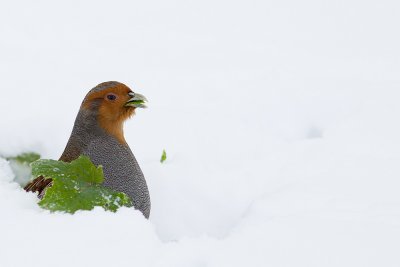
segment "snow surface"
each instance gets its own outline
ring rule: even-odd
[[[137,115],[126,124],[125,134],[147,178],[152,199],[151,220],[145,220],[138,211],[123,208],[115,214],[98,209],[73,215],[50,213],[39,208],[35,196],[24,192],[15,181],[8,162],[0,159],[0,266],[272,266],[400,266],[400,127],[399,123],[400,107],[400,37],[398,33],[400,5],[397,1],[319,1],[313,0],[251,1],[52,1],[0,1],[0,93],[0,155],[13,155],[27,151],[37,151],[45,158],[58,159],[68,139],[79,105],[87,91],[100,82],[111,80],[124,82],[150,99],[149,109],[137,111]],[[164,165],[159,160],[164,147],[169,155]]]

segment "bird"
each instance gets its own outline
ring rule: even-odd
[[[114,81],[107,81],[99,84],[89,91],[82,102],[78,113],[69,139],[59,161],[70,162],[76,159],[81,155],[88,156],[96,166],[103,165],[104,179],[103,185],[111,189],[127,194],[132,200],[134,208],[142,212],[145,218],[149,219],[151,206],[150,196],[147,184],[142,171],[133,153],[125,139],[123,128],[124,122],[135,114],[136,108],[146,108],[147,99],[142,95],[132,91],[129,87],[122,83]],[[33,180],[24,187],[25,191],[38,193],[39,198],[43,198],[46,188],[52,185],[52,180],[40,176]]]

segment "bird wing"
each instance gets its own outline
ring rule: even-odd
[[[40,199],[44,196],[45,191],[47,187],[51,186],[52,182],[52,179],[47,179],[42,176],[39,176],[27,184],[24,188],[25,191],[30,192],[37,192]]]

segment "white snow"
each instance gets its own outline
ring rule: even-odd
[[[400,4],[395,1],[293,1],[225,1],[52,1],[37,1],[5,1],[0,4],[0,115],[0,154],[8,156],[28,151],[40,152],[44,158],[57,159],[63,151],[80,104],[86,92],[100,82],[111,80],[124,82],[149,99],[149,109],[137,111],[137,115],[125,125],[125,135],[141,166],[148,182],[152,199],[151,220],[144,219],[138,211],[123,208],[115,214],[98,209],[73,215],[48,212],[38,208],[36,196],[24,192],[16,182],[8,162],[0,158],[0,266],[216,266],[339,266],[400,266],[400,121],[400,36],[398,32]],[[163,148],[169,157],[163,165],[159,162]]]

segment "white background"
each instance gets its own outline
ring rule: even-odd
[[[400,266],[400,125],[400,77],[400,5],[395,1],[318,1],[314,0],[246,1],[0,1],[0,155],[13,155],[27,151],[37,151],[45,158],[57,159],[63,151],[81,102],[88,90],[103,81],[116,80],[126,84],[149,99],[149,109],[137,111],[137,115],[125,125],[125,135],[147,179],[152,199],[152,213],[149,222],[139,212],[124,208],[115,214],[97,210],[73,215],[51,214],[37,207],[35,195],[26,193],[15,183],[7,162],[0,159],[0,266],[287,266]],[[163,166],[159,161],[163,149],[167,150],[168,158]]]

